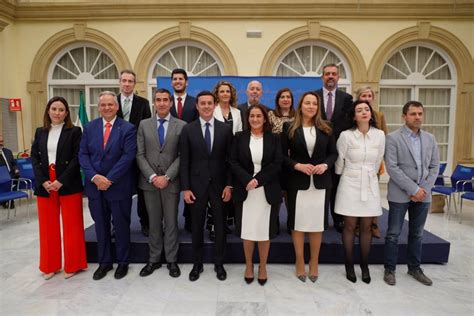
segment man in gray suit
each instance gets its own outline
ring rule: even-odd
[[[385,264],[384,281],[391,286],[396,284],[395,272],[398,255],[398,239],[403,225],[405,214],[408,210],[409,222],[408,243],[407,254],[408,274],[424,285],[432,285],[432,281],[425,275],[420,267],[421,260],[423,232],[431,200],[431,190],[437,177],[439,168],[439,156],[438,147],[434,135],[422,130],[421,129],[424,111],[422,103],[415,101],[409,101],[404,105],[402,117],[405,122],[403,127],[387,135],[385,157],[386,168],[390,178],[388,185],[388,195],[389,209],[388,230],[385,239]]]
[[[185,122],[171,116],[170,111],[172,105],[170,92],[165,89],[158,89],[155,94],[154,103],[156,114],[151,118],[140,121],[137,137],[137,163],[141,172],[139,180],[139,186],[144,192],[145,202],[150,224],[149,235],[149,261],[139,274],[143,277],[150,275],[155,270],[161,267],[160,258],[164,246],[168,269],[170,277],[179,277],[181,272],[177,263],[178,241],[178,232],[177,219],[180,188],[179,179],[179,165],[180,161],[178,149],[180,135]]]

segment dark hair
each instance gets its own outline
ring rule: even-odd
[[[171,73],[171,80],[175,74],[182,74],[187,82],[188,78],[188,76],[186,71],[184,69],[180,68],[178,68],[174,69]]]
[[[171,99],[171,95],[170,91],[164,88],[158,88],[155,92],[154,96],[156,99],[156,94],[159,93],[164,93],[168,94],[170,101]],[[154,100],[153,101],[154,103]]]
[[[316,92],[312,91],[306,92],[300,97],[296,111],[294,121],[290,123],[290,127],[288,131],[289,138],[293,138],[295,132],[299,127],[303,126],[303,120],[302,107],[304,98],[308,95],[316,96],[318,107],[315,117],[314,115],[313,123],[315,127],[323,132],[328,135],[332,135],[332,129],[328,122],[322,119],[321,114],[321,98]]]
[[[134,82],[136,82],[136,76],[135,72],[129,69],[125,69],[121,71],[120,74],[120,80],[121,78],[124,73],[133,75],[134,79]]]
[[[196,104],[198,104],[199,100],[200,97],[205,96],[212,96],[214,102],[215,104],[215,99],[214,94],[210,91],[206,90],[202,90],[204,91],[199,92],[196,97]]]
[[[64,98],[59,96],[55,96],[50,99],[47,104],[44,112],[43,123],[43,129],[48,130],[51,128],[51,119],[49,115],[49,110],[52,104],[53,103],[57,101],[61,102],[65,107],[67,113],[64,121],[65,123],[65,127],[67,128],[71,128],[74,126],[71,120],[69,107],[68,103]]]
[[[337,72],[339,75],[339,66],[333,63],[329,63],[329,64],[324,65],[322,69],[322,71],[323,69],[322,74],[324,74],[325,69],[329,67],[335,67],[337,68]]]
[[[263,105],[259,104],[255,104],[257,105],[252,105],[247,109],[245,117],[246,117],[246,122],[248,125],[250,130],[250,125],[249,121],[250,115],[251,110],[255,109],[259,109],[263,114],[265,121],[264,125],[263,126],[263,130],[264,132],[269,131],[271,131],[271,125],[269,121],[268,114],[266,109]]]
[[[417,101],[409,101],[403,106],[403,110],[402,111],[405,116],[408,112],[410,106],[417,107],[421,107],[423,110],[424,108],[421,102]]]
[[[352,128],[357,128],[357,123],[355,119],[355,108],[360,104],[367,104],[370,110],[371,114],[371,118],[368,125],[376,128],[376,117],[373,110],[372,106],[367,102],[366,101],[356,100],[353,104],[348,113],[349,118],[352,120]]]
[[[231,94],[230,102],[229,102],[231,107],[237,108],[237,92],[235,88],[230,82],[221,80],[223,81],[219,81],[215,86],[213,90],[214,95],[214,99],[218,101],[216,102],[219,102],[218,93],[220,91],[218,91],[221,86],[228,86],[230,90]]]
[[[279,105],[279,99],[281,95],[285,92],[289,92],[289,93],[291,97],[291,104],[290,108],[289,117],[294,117],[295,113],[295,111],[293,107],[294,103],[294,98],[292,93],[290,89],[288,88],[281,88],[277,93],[275,99],[275,107],[274,112],[276,116],[281,117],[283,116]]]

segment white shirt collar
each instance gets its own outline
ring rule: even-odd
[[[115,116],[109,123],[113,126],[116,120],[117,116]],[[102,119],[103,123],[103,126],[104,128],[107,122],[103,117]]]
[[[332,90],[331,91],[327,89],[323,86],[323,94],[326,98],[329,92],[331,92],[333,97],[335,97],[336,92],[336,88]]]
[[[206,121],[201,117],[199,117],[200,122],[201,126],[205,126],[205,123],[208,121]],[[214,117],[213,117],[207,122],[209,122],[211,127],[214,126]]]
[[[169,112],[168,114],[165,118],[166,121],[169,122],[171,118],[171,114]],[[158,114],[154,115],[156,116],[157,122],[160,118]]]

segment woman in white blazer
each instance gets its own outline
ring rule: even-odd
[[[235,135],[236,132],[242,131],[242,121],[240,111],[237,107],[237,95],[236,90],[230,82],[224,81],[219,81],[214,88],[213,93],[215,97],[217,104],[214,111],[214,118],[225,123],[232,127],[233,134]]]

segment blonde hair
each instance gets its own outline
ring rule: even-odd
[[[308,95],[316,96],[318,107],[316,114],[313,118],[313,125],[318,129],[328,135],[332,134],[332,129],[328,122],[322,119],[321,114],[321,100],[318,94],[314,92],[310,91],[311,92],[305,92],[300,98],[296,111],[294,120],[291,124],[288,132],[289,138],[293,138],[295,131],[303,125],[303,121],[302,106],[304,98]]]

